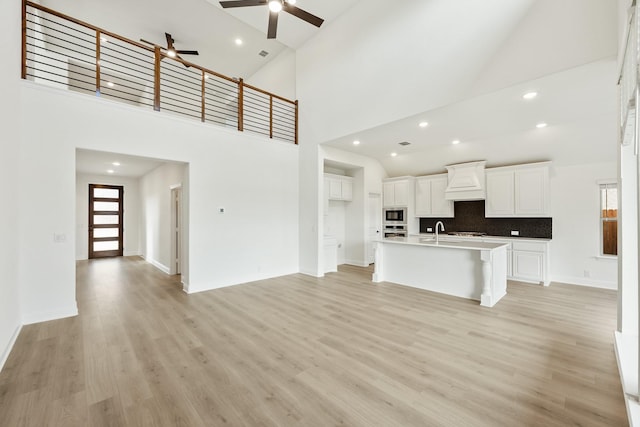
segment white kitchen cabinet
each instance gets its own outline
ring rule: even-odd
[[[410,183],[408,179],[401,179],[397,180],[388,180],[383,183],[383,201],[384,207],[407,207],[409,203],[409,189]]]
[[[346,176],[328,174],[324,175],[325,188],[326,188],[325,192],[328,200],[347,201],[351,201],[353,194],[353,178]]]
[[[550,217],[548,210],[549,202],[549,162],[540,163],[496,168],[486,169],[486,175],[487,193],[485,203],[485,217]]]
[[[427,176],[417,178],[415,188],[415,217],[438,217],[442,218],[449,217],[454,217],[454,206],[453,201],[446,200],[445,196],[445,192],[447,185],[447,174]]]

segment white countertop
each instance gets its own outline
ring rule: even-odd
[[[549,242],[553,239],[541,238],[522,237],[514,236],[494,236],[490,235],[478,236],[466,236],[450,235],[445,233],[440,235],[440,239],[443,240],[448,238],[457,239],[481,240],[486,239],[506,240],[515,241],[524,241],[545,242]],[[411,235],[410,236],[426,238],[429,237],[435,237],[435,233],[419,233],[421,234]]]
[[[423,236],[395,237],[381,239],[380,242],[385,243],[420,246],[431,247],[435,247],[472,250],[493,250],[498,248],[508,246],[504,243],[498,243],[475,241],[448,241],[445,239],[440,239],[437,244],[433,235],[425,235]]]

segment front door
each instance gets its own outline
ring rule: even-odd
[[[88,236],[89,258],[123,256],[123,215],[124,211],[123,204],[124,189],[123,186],[118,186],[94,184],[89,184],[89,205]]]

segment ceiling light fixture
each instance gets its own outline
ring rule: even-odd
[[[289,0],[286,2],[292,5],[296,4],[296,0]]]
[[[120,166],[120,163],[118,162],[113,162],[112,165],[115,166]]]
[[[357,145],[356,146],[360,144],[360,141],[358,140],[354,140],[353,143],[353,145]]]
[[[107,81],[107,86],[112,87],[114,87],[114,83],[109,81],[108,83]]]
[[[277,13],[281,11],[283,7],[282,2],[279,0],[270,0],[268,4],[269,8],[272,12]]]
[[[173,49],[168,49],[167,51],[167,55],[172,58],[175,58],[177,55],[176,51]]]
[[[391,157],[396,157],[397,155],[397,153],[396,152],[392,152],[391,155]]]
[[[424,128],[429,126],[429,123],[425,121],[423,121],[419,123],[419,127]]]
[[[108,172],[106,173],[113,174],[114,172],[114,170],[110,169],[106,171]]]
[[[104,36],[100,38],[101,42],[106,43],[108,43],[109,40],[105,37]]]
[[[453,146],[454,145],[456,145],[460,143],[460,140],[456,140],[458,139],[452,141]]]
[[[235,44],[239,46],[241,46],[243,44],[243,40],[239,38],[236,38],[235,40]]]
[[[547,123],[541,122],[536,125],[536,128],[540,128],[539,129],[547,127]]]
[[[533,99],[537,97],[538,93],[534,91],[526,93],[523,95],[523,99],[528,100],[529,100]]]

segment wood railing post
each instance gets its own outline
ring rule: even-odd
[[[299,108],[298,107],[299,105],[298,100],[295,100],[294,105],[295,103],[295,144],[298,145],[298,127],[299,129],[298,122],[299,124],[298,117],[298,112]]]
[[[22,49],[21,72],[21,78],[26,80],[27,74],[26,70],[27,54],[27,26],[26,11],[27,5],[26,0],[22,0],[22,46],[21,51]]]
[[[243,114],[244,104],[243,106],[244,100],[244,85],[243,80],[241,77],[238,82],[239,87],[238,98],[238,129],[239,131],[243,131]]]
[[[270,95],[269,100],[270,98],[269,123],[269,135],[272,140],[273,136],[273,96]]]
[[[206,77],[205,72],[206,71],[202,70],[201,77],[201,121],[205,123],[205,83]]]
[[[100,68],[101,50],[101,34],[99,30],[97,30],[96,33],[96,72],[96,81],[95,85],[96,89],[96,96],[100,96],[101,92],[101,72]]]
[[[154,50],[155,59],[154,72],[154,111],[160,111],[160,76],[161,58],[161,54],[160,47],[156,46]]]

